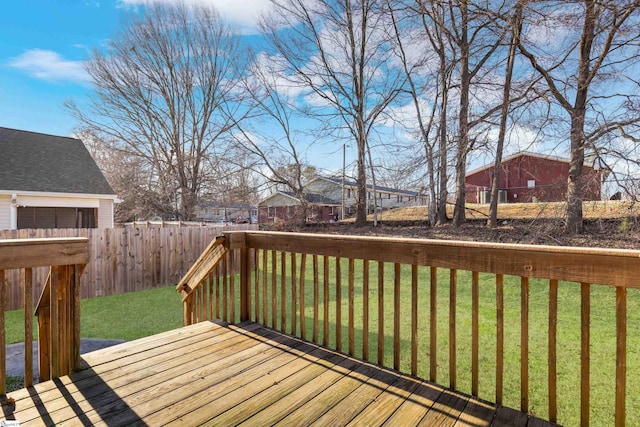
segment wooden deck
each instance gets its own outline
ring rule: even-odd
[[[203,322],[194,325],[83,355],[82,369],[74,374],[10,393],[15,403],[2,406],[4,419],[17,420],[21,426],[38,425],[190,425],[367,425],[385,425],[526,426],[552,425],[510,409],[496,406],[415,378],[340,354],[249,322],[234,326],[213,322]]]

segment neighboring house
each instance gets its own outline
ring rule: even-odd
[[[299,222],[304,214],[300,199],[295,197],[294,193],[286,192],[278,192],[271,195],[259,203],[258,208],[258,223],[288,222]],[[336,216],[340,216],[341,202],[327,198],[319,194],[307,193],[306,197],[309,208],[305,220],[309,222],[330,222],[336,220]]]
[[[197,221],[218,222],[256,222],[258,213],[256,206],[243,204],[228,205],[216,202],[202,202],[196,207],[195,214]]]
[[[565,201],[566,197],[569,166],[569,160],[561,158],[527,152],[521,152],[506,158],[502,161],[502,168],[499,186],[499,201],[511,203],[546,202]],[[465,178],[467,190],[466,195],[466,202],[486,204],[490,202],[490,193],[493,180],[494,166],[491,164],[469,172]],[[583,175],[585,184],[583,200],[601,200],[601,171],[585,164],[583,168]]]
[[[42,134],[0,127],[0,229],[49,228],[107,228],[114,226],[114,203],[118,198],[80,139]]]
[[[357,197],[357,186],[355,181],[345,179],[344,190],[341,177],[316,177],[308,182],[305,188],[307,202],[311,208],[306,220],[312,222],[329,222],[342,218],[342,205],[344,196],[345,218],[355,214]],[[278,192],[268,197],[258,204],[259,218],[259,223],[273,222],[278,220],[288,222],[299,219],[302,214],[300,200],[291,193],[285,192]],[[407,206],[426,205],[426,197],[412,191],[402,190],[385,187],[376,187],[375,191],[377,200],[375,204],[373,186],[369,184],[367,188],[367,207],[369,213],[373,213],[375,206],[380,210]]]

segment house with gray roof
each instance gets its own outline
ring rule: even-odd
[[[104,228],[113,227],[114,219],[114,203],[118,198],[81,140],[73,138],[50,135],[0,127],[0,229],[49,228]]]
[[[306,200],[311,209],[307,214],[307,221],[314,222],[328,222],[337,220],[342,218],[342,209],[344,200],[344,218],[355,214],[357,198],[357,185],[355,181],[346,178],[343,186],[342,177],[333,177],[319,176],[310,180],[305,186],[305,194]],[[367,205],[369,213],[373,213],[375,208],[379,211],[401,207],[426,205],[426,197],[416,192],[412,191],[379,186],[374,188],[371,184],[367,184]],[[294,194],[286,192],[276,192],[259,203],[258,208],[258,218],[260,223],[266,223],[279,221],[288,222],[298,219],[300,215],[300,201]]]

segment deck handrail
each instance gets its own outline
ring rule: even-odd
[[[33,290],[38,288],[33,281],[33,269],[39,267],[49,267],[49,274],[34,312],[38,319],[39,345],[39,364],[40,380],[50,379],[71,373],[77,369],[80,359],[80,343],[79,278],[88,260],[88,238],[21,239],[0,240],[0,394],[6,394],[6,355],[5,316],[6,271],[11,270],[19,270],[22,281],[25,337],[25,386],[33,386],[32,355],[33,331]],[[55,294],[56,298],[51,298],[51,294]]]
[[[414,239],[250,231],[225,233],[224,245],[228,251],[226,258],[239,265],[240,294],[235,293],[233,268],[223,270],[217,265],[201,277],[203,285],[186,298],[191,304],[185,304],[185,317],[197,321],[215,318],[231,322],[252,320],[312,341],[354,355],[356,342],[355,319],[361,324],[362,357],[401,370],[401,358],[408,358],[410,374],[418,375],[418,355],[424,353],[428,363],[429,380],[436,381],[442,373],[438,360],[438,343],[447,340],[449,387],[459,390],[465,386],[458,383],[458,347],[460,324],[455,321],[461,316],[459,291],[466,286],[470,289],[471,361],[471,394],[479,396],[480,278],[490,275],[495,293],[495,393],[490,400],[503,405],[505,397],[505,345],[505,329],[511,327],[506,317],[505,293],[516,287],[519,293],[519,401],[522,412],[531,411],[530,368],[528,362],[542,350],[529,347],[531,290],[542,278],[548,291],[547,345],[545,350],[548,369],[547,381],[548,419],[558,421],[558,350],[564,344],[558,341],[558,288],[565,289],[564,282],[579,284],[580,425],[588,425],[591,411],[591,334],[591,289],[603,285],[615,287],[615,390],[610,390],[615,396],[614,422],[618,426],[625,425],[627,386],[627,289],[640,289],[640,250],[630,250],[544,246]],[[438,334],[438,302],[444,287],[448,287],[448,333]],[[408,355],[401,355],[401,327],[409,324]],[[429,293],[429,308],[418,307],[418,293]],[[418,343],[418,325],[429,331],[428,343]],[[305,300],[307,277],[312,285],[313,302]],[[393,301],[392,307],[384,304],[385,287]],[[362,286],[362,292],[355,296],[355,275]],[[405,274],[410,274],[410,284],[405,290],[402,281]],[[402,303],[401,292],[410,294],[409,303]],[[442,270],[449,270],[447,280],[437,277]],[[344,327],[348,349],[342,349]],[[377,278],[369,273],[373,266],[377,267]],[[334,327],[336,337],[330,339],[329,329]],[[394,327],[385,329],[385,317]],[[363,311],[356,313],[355,298]],[[370,348],[376,347],[377,355],[369,355]],[[362,269],[355,268],[355,260],[362,263]],[[375,322],[378,331],[369,329]],[[393,267],[385,273],[388,263]],[[234,311],[237,304],[239,317]]]
[[[184,324],[189,325],[197,322],[197,318],[193,314],[193,299],[190,297],[211,278],[215,269],[219,267],[220,263],[225,261],[227,250],[224,245],[225,240],[225,236],[219,236],[211,241],[211,242],[196,261],[194,263],[176,286],[176,291],[182,293],[182,299],[184,306]]]

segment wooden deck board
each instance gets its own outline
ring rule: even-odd
[[[16,419],[21,426],[42,425],[239,425],[392,425],[454,425],[458,426],[507,425],[551,425],[518,412],[451,391],[440,386],[335,352],[250,322],[235,326],[211,321],[194,325],[84,355],[81,370],[71,375],[10,393],[16,405],[2,407],[1,419]]]

